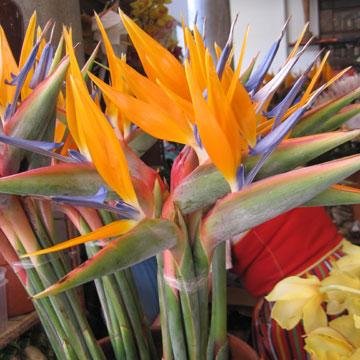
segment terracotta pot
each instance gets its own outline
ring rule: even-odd
[[[239,338],[230,334],[228,336],[230,351],[230,359],[233,360],[259,360],[259,357],[253,348],[249,346],[246,342]]]
[[[230,351],[230,360],[258,360],[260,359],[254,349],[241,339],[233,335],[229,334],[228,336]],[[104,338],[98,341],[102,348],[107,358],[114,358],[109,336]],[[161,334],[159,330],[155,330],[157,331],[153,331],[154,340],[156,345],[158,345],[158,348],[161,348]]]
[[[6,287],[7,307],[8,317],[12,317],[22,315],[30,312],[34,310],[33,305],[26,291],[11,267],[4,259],[0,253],[0,266],[6,268],[6,278],[8,281]]]

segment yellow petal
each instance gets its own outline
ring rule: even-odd
[[[329,325],[331,328],[337,331],[349,342],[355,347],[358,348],[360,347],[360,329],[356,328],[355,325],[353,316],[349,315],[345,315],[337,318],[331,321]]]
[[[66,83],[66,118],[68,127],[73,138],[81,154],[85,156],[90,161],[90,156],[88,148],[83,133],[79,131],[78,124],[76,118],[76,113],[75,100],[72,87],[71,86],[70,78],[68,75]]]
[[[14,96],[16,87],[5,83],[7,81],[11,81],[11,74],[18,74],[18,68],[9,45],[4,31],[0,25],[0,105],[4,107],[9,103],[13,101]]]
[[[256,143],[256,133],[257,119],[254,106],[253,105],[250,97],[243,85],[238,81],[236,85],[234,93],[231,104],[233,110],[236,117],[239,129],[244,138],[250,146],[254,146]]]
[[[98,15],[96,14],[95,13],[95,18],[102,37],[109,65],[110,74],[112,82],[112,86],[119,90],[123,87],[122,86],[121,76],[120,76],[117,62],[117,58],[114,51],[103,25]]]
[[[188,128],[189,126],[187,117],[183,111],[181,107],[177,106],[177,103],[174,102],[161,87],[144,76],[140,74],[135,70],[129,66],[124,63],[121,63],[121,67],[126,78],[129,87],[132,93],[140,100],[142,100],[151,105],[158,106],[170,117],[179,124],[183,124],[184,128]]]
[[[360,274],[360,254],[355,254],[357,255],[347,255],[341,258],[336,261],[336,266],[339,271],[345,272],[350,274],[359,276]]]
[[[205,50],[202,54],[202,46],[197,46],[197,45],[189,28],[185,28],[184,31],[185,38],[184,36],[186,46],[188,50],[190,59],[191,59],[191,64],[192,70],[201,89],[205,89],[206,85],[205,61]]]
[[[342,249],[342,251],[346,254],[353,254],[360,255],[360,246],[353,245],[351,242],[347,241],[343,241],[342,244],[343,244]]]
[[[304,26],[302,32],[298,38],[289,55],[287,59],[288,62],[296,53],[307,30],[309,25],[309,22],[307,22]]]
[[[184,122],[178,123],[159,107],[155,104],[151,105],[115,90],[97,78],[91,75],[89,75],[92,80],[101,90],[121,111],[125,113],[130,120],[149,134],[157,138],[181,143],[184,144],[193,144],[193,133],[190,125]]]
[[[305,339],[305,350],[309,352],[312,357],[317,360],[336,360],[347,359],[353,354],[354,350],[350,343],[348,343],[344,337],[335,330],[328,327],[320,328],[310,333]]]
[[[66,53],[69,57],[70,61],[70,72],[72,76],[79,80],[83,78],[79,65],[77,61],[76,56],[74,50],[72,38],[72,30],[67,31],[67,30],[64,26],[63,31],[63,33],[66,46]]]
[[[93,162],[97,170],[109,186],[118,193],[125,202],[129,203],[138,208],[138,204],[135,192],[132,184],[126,159],[119,141],[115,134],[113,129],[104,115],[90,97],[85,86],[82,81],[77,80],[70,76],[71,87],[76,101],[75,111],[79,129],[83,134]]]
[[[354,309],[354,313],[358,305],[355,302],[357,297],[350,294],[346,292],[336,289],[331,288],[332,285],[338,285],[345,286],[349,288],[359,289],[360,285],[360,280],[356,277],[354,277],[348,274],[334,269],[336,266],[335,262],[335,266],[331,272],[331,274],[321,282],[323,289],[326,289],[327,307],[327,313],[330,315],[334,315],[342,313],[346,309],[350,307]],[[327,289],[325,288],[331,286]]]
[[[351,275],[346,273],[340,272],[335,268],[331,271],[330,276],[329,276],[321,281],[321,285],[327,287],[325,286],[332,285],[341,285],[346,286],[351,288],[360,289],[360,279]]]
[[[353,316],[354,325],[356,329],[360,329],[360,316],[355,314]]]
[[[185,67],[195,113],[195,118],[201,140],[208,154],[212,161],[230,184],[233,187],[236,182],[236,174],[237,164],[232,150],[232,146],[218,123],[214,115],[210,110],[203,96],[198,84],[195,81],[194,76],[187,61],[185,61]]]
[[[307,301],[307,299],[296,299],[290,300],[277,301],[274,305],[271,312],[271,318],[275,320],[279,325],[282,329],[290,330],[294,328],[298,324],[302,318],[303,308]]]
[[[319,294],[320,280],[315,276],[311,276],[308,278],[303,278],[296,276],[292,276],[284,279],[277,283],[272,291],[265,297],[267,301],[289,300],[304,299],[308,299],[315,295]]]
[[[360,360],[360,349],[356,349],[350,357],[349,360]]]
[[[114,89],[124,92],[125,90],[124,78],[123,77],[119,65],[122,61],[118,59],[114,51],[111,43],[109,39],[102,23],[98,15],[96,13],[95,18],[103,40],[108,61],[111,81],[111,84]],[[123,137],[128,130],[129,124],[127,120],[121,113],[119,115],[117,109],[114,104],[108,101],[109,100],[104,96],[106,104],[106,112],[113,126],[119,133]]]
[[[314,330],[318,328],[327,326],[327,316],[324,310],[321,305],[323,300],[323,296],[315,296],[308,300],[303,308],[303,324],[305,333],[309,333]]]
[[[349,295],[349,293],[346,299],[346,308],[349,314],[352,315],[356,315],[360,314],[360,300],[359,296],[353,295]]]
[[[30,19],[24,38],[20,56],[19,63],[20,70],[25,64],[32,50],[34,43],[36,27],[37,17],[35,10]],[[21,90],[21,96],[22,102],[32,91],[29,86],[31,79],[33,75],[33,67],[28,73],[24,82],[24,84]]]
[[[70,65],[65,84],[66,88],[66,121],[72,136],[78,148],[83,155],[90,160],[90,156],[89,151],[87,147],[85,139],[83,135],[79,130],[78,125],[76,118],[76,114],[75,99],[71,85],[70,76],[75,78],[82,82],[83,78],[79,65],[76,58],[73,46],[72,37],[72,33],[71,28],[68,32],[64,26],[63,33],[66,46],[66,52],[69,57],[70,61]]]
[[[326,307],[326,311],[328,315],[337,315],[343,313],[346,309],[346,303],[343,301],[339,301],[336,299],[328,299],[327,302]]]
[[[62,250],[78,245],[83,244],[87,242],[94,241],[106,238],[119,236],[127,232],[133,228],[138,222],[134,220],[118,220],[99,228],[87,234],[62,242],[51,247],[34,252],[35,253],[26,254],[26,257],[46,254]]]
[[[162,88],[169,98],[173,100],[182,110],[186,115],[186,118],[190,120],[192,122],[190,123],[195,123],[194,114],[194,110],[191,102],[181,97],[169,89],[163,84],[159,81],[157,81],[158,85]]]
[[[241,48],[238,62],[229,87],[227,94],[227,96],[230,102],[231,102],[234,96],[236,86],[239,81],[240,74],[245,51],[250,27],[248,25],[243,39]]]
[[[120,15],[124,25],[135,47],[140,58],[146,73],[152,81],[156,81],[157,78],[169,88],[184,98],[189,98],[189,93],[183,68],[179,61],[166,49],[138,26],[127,16],[121,12]]]
[[[310,95],[316,83],[317,82],[325,63],[326,63],[328,56],[329,58],[330,51],[327,51],[327,52],[321,62],[320,65],[314,75],[304,93],[300,101],[300,106],[304,105],[309,98]]]

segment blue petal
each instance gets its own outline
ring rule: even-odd
[[[32,78],[30,84],[30,88],[34,89],[40,82],[44,80],[48,73],[50,69],[52,60],[53,58],[54,50],[53,46],[49,43],[47,43],[44,48]]]
[[[307,78],[306,73],[304,73],[298,78],[293,86],[284,98],[274,107],[269,111],[264,113],[264,114],[267,118],[271,118],[275,117],[277,121],[277,119],[281,119],[283,117],[279,115],[284,114],[287,110],[293,103],[297,95],[302,88],[302,87],[304,83]]]
[[[97,192],[96,194],[87,196],[56,196],[52,197],[53,200],[57,202],[63,203],[64,202],[78,205],[82,206],[100,204],[102,205],[106,199],[108,193],[105,187],[101,186]]]
[[[120,218],[125,219],[137,219],[139,216],[139,212],[134,208],[130,205],[120,201],[120,205],[112,206],[105,203],[107,192],[106,188],[102,186],[95,195],[83,196],[59,196],[51,197],[52,200],[56,202],[61,203],[69,204],[74,206],[78,206],[89,207],[101,210],[106,210],[117,214]]]
[[[139,214],[138,210],[136,208],[129,204],[121,200],[120,200],[118,201],[117,201],[115,206],[118,211],[129,215],[131,219],[132,218],[136,218]]]
[[[36,153],[49,157],[55,158],[61,161],[66,162],[74,162],[72,159],[53,152],[51,150],[59,148],[63,145],[62,143],[44,142],[43,141],[29,140],[13,137],[7,136],[3,134],[0,134],[0,141],[9,145],[15,146],[24,150],[30,151]]]
[[[270,150],[280,142],[286,135],[296,124],[303,115],[308,108],[304,106],[296,111],[287,119],[258,142],[255,147],[250,150],[251,155],[256,155],[265,153]]]
[[[284,35],[286,27],[287,27],[288,21],[287,21],[283,28],[280,36],[273,44],[268,51],[263,60],[261,64],[259,65],[246,83],[245,86],[248,92],[256,92],[263,80],[271,65],[278,50],[281,41]]]
[[[275,148],[274,146],[274,148],[263,154],[261,156],[259,160],[246,177],[244,183],[244,185],[248,185],[252,183],[256,176],[258,172],[265,163],[272,153]]]
[[[241,164],[238,168],[236,173],[236,177],[238,189],[242,189],[244,187],[245,183],[245,169],[243,164]]]
[[[35,45],[32,50],[27,60],[17,76],[13,76],[13,80],[9,83],[12,85],[16,85],[16,89],[13,101],[12,102],[6,112],[5,119],[5,121],[9,119],[15,112],[19,96],[27,75],[28,73],[31,69],[35,61],[38,50],[40,43],[40,39]]]
[[[202,142],[200,136],[197,125],[194,125],[193,128],[194,137],[196,141],[196,142],[200,148],[203,148]]]
[[[273,150],[283,139],[286,135],[297,123],[306,111],[312,106],[314,102],[325,86],[325,84],[318,89],[315,93],[308,101],[305,105],[297,110],[287,119],[274,129],[257,143],[255,147],[250,150],[251,155],[263,154]]]
[[[275,114],[275,119],[274,123],[273,128],[276,128],[281,123],[281,119],[282,119],[285,113],[294,101],[295,100],[298,93],[302,87],[302,86],[307,78],[307,73],[311,70],[313,63],[317,60],[318,56],[317,55],[313,62],[306,70],[302,76],[297,80],[293,87],[284,99],[280,102],[277,107],[273,109]]]
[[[88,162],[88,159],[83,155],[79,152],[75,150],[71,149],[68,152],[69,156],[77,162],[81,163],[82,162]]]
[[[216,71],[218,75],[219,78],[221,78],[227,61],[231,52],[233,45],[233,36],[235,24],[237,20],[238,16],[237,14],[231,26],[229,34],[228,39],[221,53],[216,67]]]
[[[302,50],[298,52],[295,56],[288,61],[286,63],[280,71],[265,85],[253,96],[253,100],[257,102],[257,112],[259,112],[267,101],[274,93],[284,80],[292,68],[296,63],[301,56],[305,51],[311,42],[309,41],[303,48]]]
[[[273,109],[263,114],[269,118],[276,117],[282,118],[283,117],[278,115],[282,114],[282,116],[293,103],[299,91],[301,90],[302,86],[307,78],[307,76],[314,64],[317,60],[322,52],[323,51],[320,51],[304,72],[297,80],[291,89],[282,101],[276,105]]]

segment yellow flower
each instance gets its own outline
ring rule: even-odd
[[[325,312],[321,306],[323,299],[323,295],[319,292],[320,285],[320,281],[315,275],[308,278],[301,278],[296,276],[292,276],[284,279],[278,283],[266,298],[267,301],[276,301],[272,309],[271,316],[283,329],[290,330],[296,326],[303,319],[304,331],[308,333],[319,327],[323,327],[327,325],[327,317]]]
[[[305,339],[305,350],[311,355],[312,359],[317,360],[337,360],[350,359],[355,351],[354,347],[337,331],[329,327],[323,327],[315,330],[308,334],[308,335]]]
[[[330,327],[340,333],[349,343],[356,348],[360,348],[360,329],[356,328],[354,320],[354,317],[350,315],[343,315],[331,321],[329,324]]]
[[[136,208],[140,208],[131,179],[127,163],[120,141],[116,136],[114,130],[101,110],[90,97],[75,56],[72,44],[71,34],[64,29],[64,34],[68,56],[70,57],[70,70],[67,76],[66,91],[66,101],[67,121],[72,136],[81,152],[90,158],[99,173],[105,181],[113,190],[117,192],[121,199]]]
[[[6,106],[13,100],[15,92],[15,86],[7,84],[7,81],[11,81],[11,74],[18,74],[18,67],[16,63],[7,40],[4,30],[0,26],[0,115],[2,115],[5,110]]]
[[[126,94],[119,89],[112,88],[91,76],[92,79],[108,99],[119,108],[122,113],[138,126],[155,137],[166,140],[179,142],[192,146],[197,153],[201,163],[210,158],[227,180],[234,191],[238,189],[237,174],[242,158],[242,153],[247,151],[248,145],[253,146],[256,141],[256,116],[254,106],[248,93],[238,78],[241,60],[234,73],[230,68],[230,64],[226,64],[224,74],[228,75],[225,82],[218,74],[210,54],[206,47],[197,28],[192,34],[188,28],[184,28],[186,43],[190,55],[184,66],[169,52],[138,27],[127,15],[121,14],[122,19],[133,43],[138,52],[147,76],[143,76],[119,60],[116,67],[125,79],[133,96]]]
[[[339,271],[334,268],[331,273],[331,275],[324,279],[321,283],[321,288],[324,293],[327,304],[327,313],[330,315],[336,315],[341,313],[347,309],[352,311],[356,313],[356,309],[360,307],[356,304],[359,302],[358,295],[356,295],[360,288],[360,282],[359,278],[350,275]]]

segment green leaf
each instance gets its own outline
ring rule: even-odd
[[[312,130],[312,134],[330,131],[338,129],[346,122],[352,118],[360,113],[360,106],[357,104],[353,104],[355,105],[350,105],[345,108],[337,114],[333,116],[321,123]]]
[[[289,171],[305,164],[328,151],[337,147],[342,144],[352,140],[360,136],[360,130],[353,130],[355,131],[325,133],[303,137],[289,139],[283,142],[271,156],[259,172],[256,179],[262,179],[277,174]],[[247,172],[254,166],[258,159],[252,158],[251,157],[245,164]]]
[[[330,206],[345,205],[360,204],[360,189],[347,186],[334,185],[328,189],[318,195],[303,205],[306,206]]]
[[[100,186],[104,186],[104,182],[91,164],[73,164],[65,163],[32,170],[6,177],[0,178],[0,193],[27,196],[83,196],[95,194],[98,190]]]
[[[127,139],[127,144],[137,155],[141,157],[143,155],[156,143],[157,139],[146,133],[144,131],[139,128],[135,129],[137,130],[132,131],[130,135]]]
[[[219,201],[207,216],[202,225],[201,233],[207,244],[207,248],[210,253],[216,245],[224,241],[235,239],[243,232],[291,209],[299,206],[309,201],[317,195],[325,190],[331,185],[349,176],[360,169],[360,154],[339,160],[295,170],[256,182],[240,191],[229,195]]]
[[[151,219],[145,219],[138,224],[135,228],[126,234],[113,240],[93,257],[76,268],[56,283],[34,297],[38,299],[50,295],[54,295],[82,284],[118,270],[124,269],[149,258],[166,249],[173,247],[176,243],[179,236],[179,229],[175,224],[167,220]]]
[[[346,106],[356,99],[360,97],[360,88],[359,88],[343,96],[339,99],[332,102],[316,111],[316,109],[310,111],[311,115],[304,118],[296,125],[292,132],[291,137],[298,137],[313,134],[320,131],[316,129],[321,129],[324,124],[339,111]]]
[[[55,121],[55,111],[58,95],[64,79],[69,62],[69,58],[64,58],[55,71],[37,86],[31,94],[19,107],[15,113],[4,126],[4,133],[7,135],[29,140],[41,140],[50,123]],[[4,152],[1,164],[1,173],[3,176],[15,173],[19,170],[20,163],[24,155],[24,151],[18,148],[7,145],[4,148]]]
[[[337,132],[308,136],[284,141],[269,158],[259,172],[257,178],[260,179],[291,170],[304,164],[324,153],[338,146],[359,136],[360,130],[345,132]],[[224,178],[216,168],[211,163],[200,166],[187,177],[174,191],[174,201],[184,214],[193,212],[198,209],[206,207],[212,204],[218,199],[230,192],[230,187]],[[246,172],[250,171],[255,165],[259,158],[257,157],[248,157],[245,161],[245,166]]]

